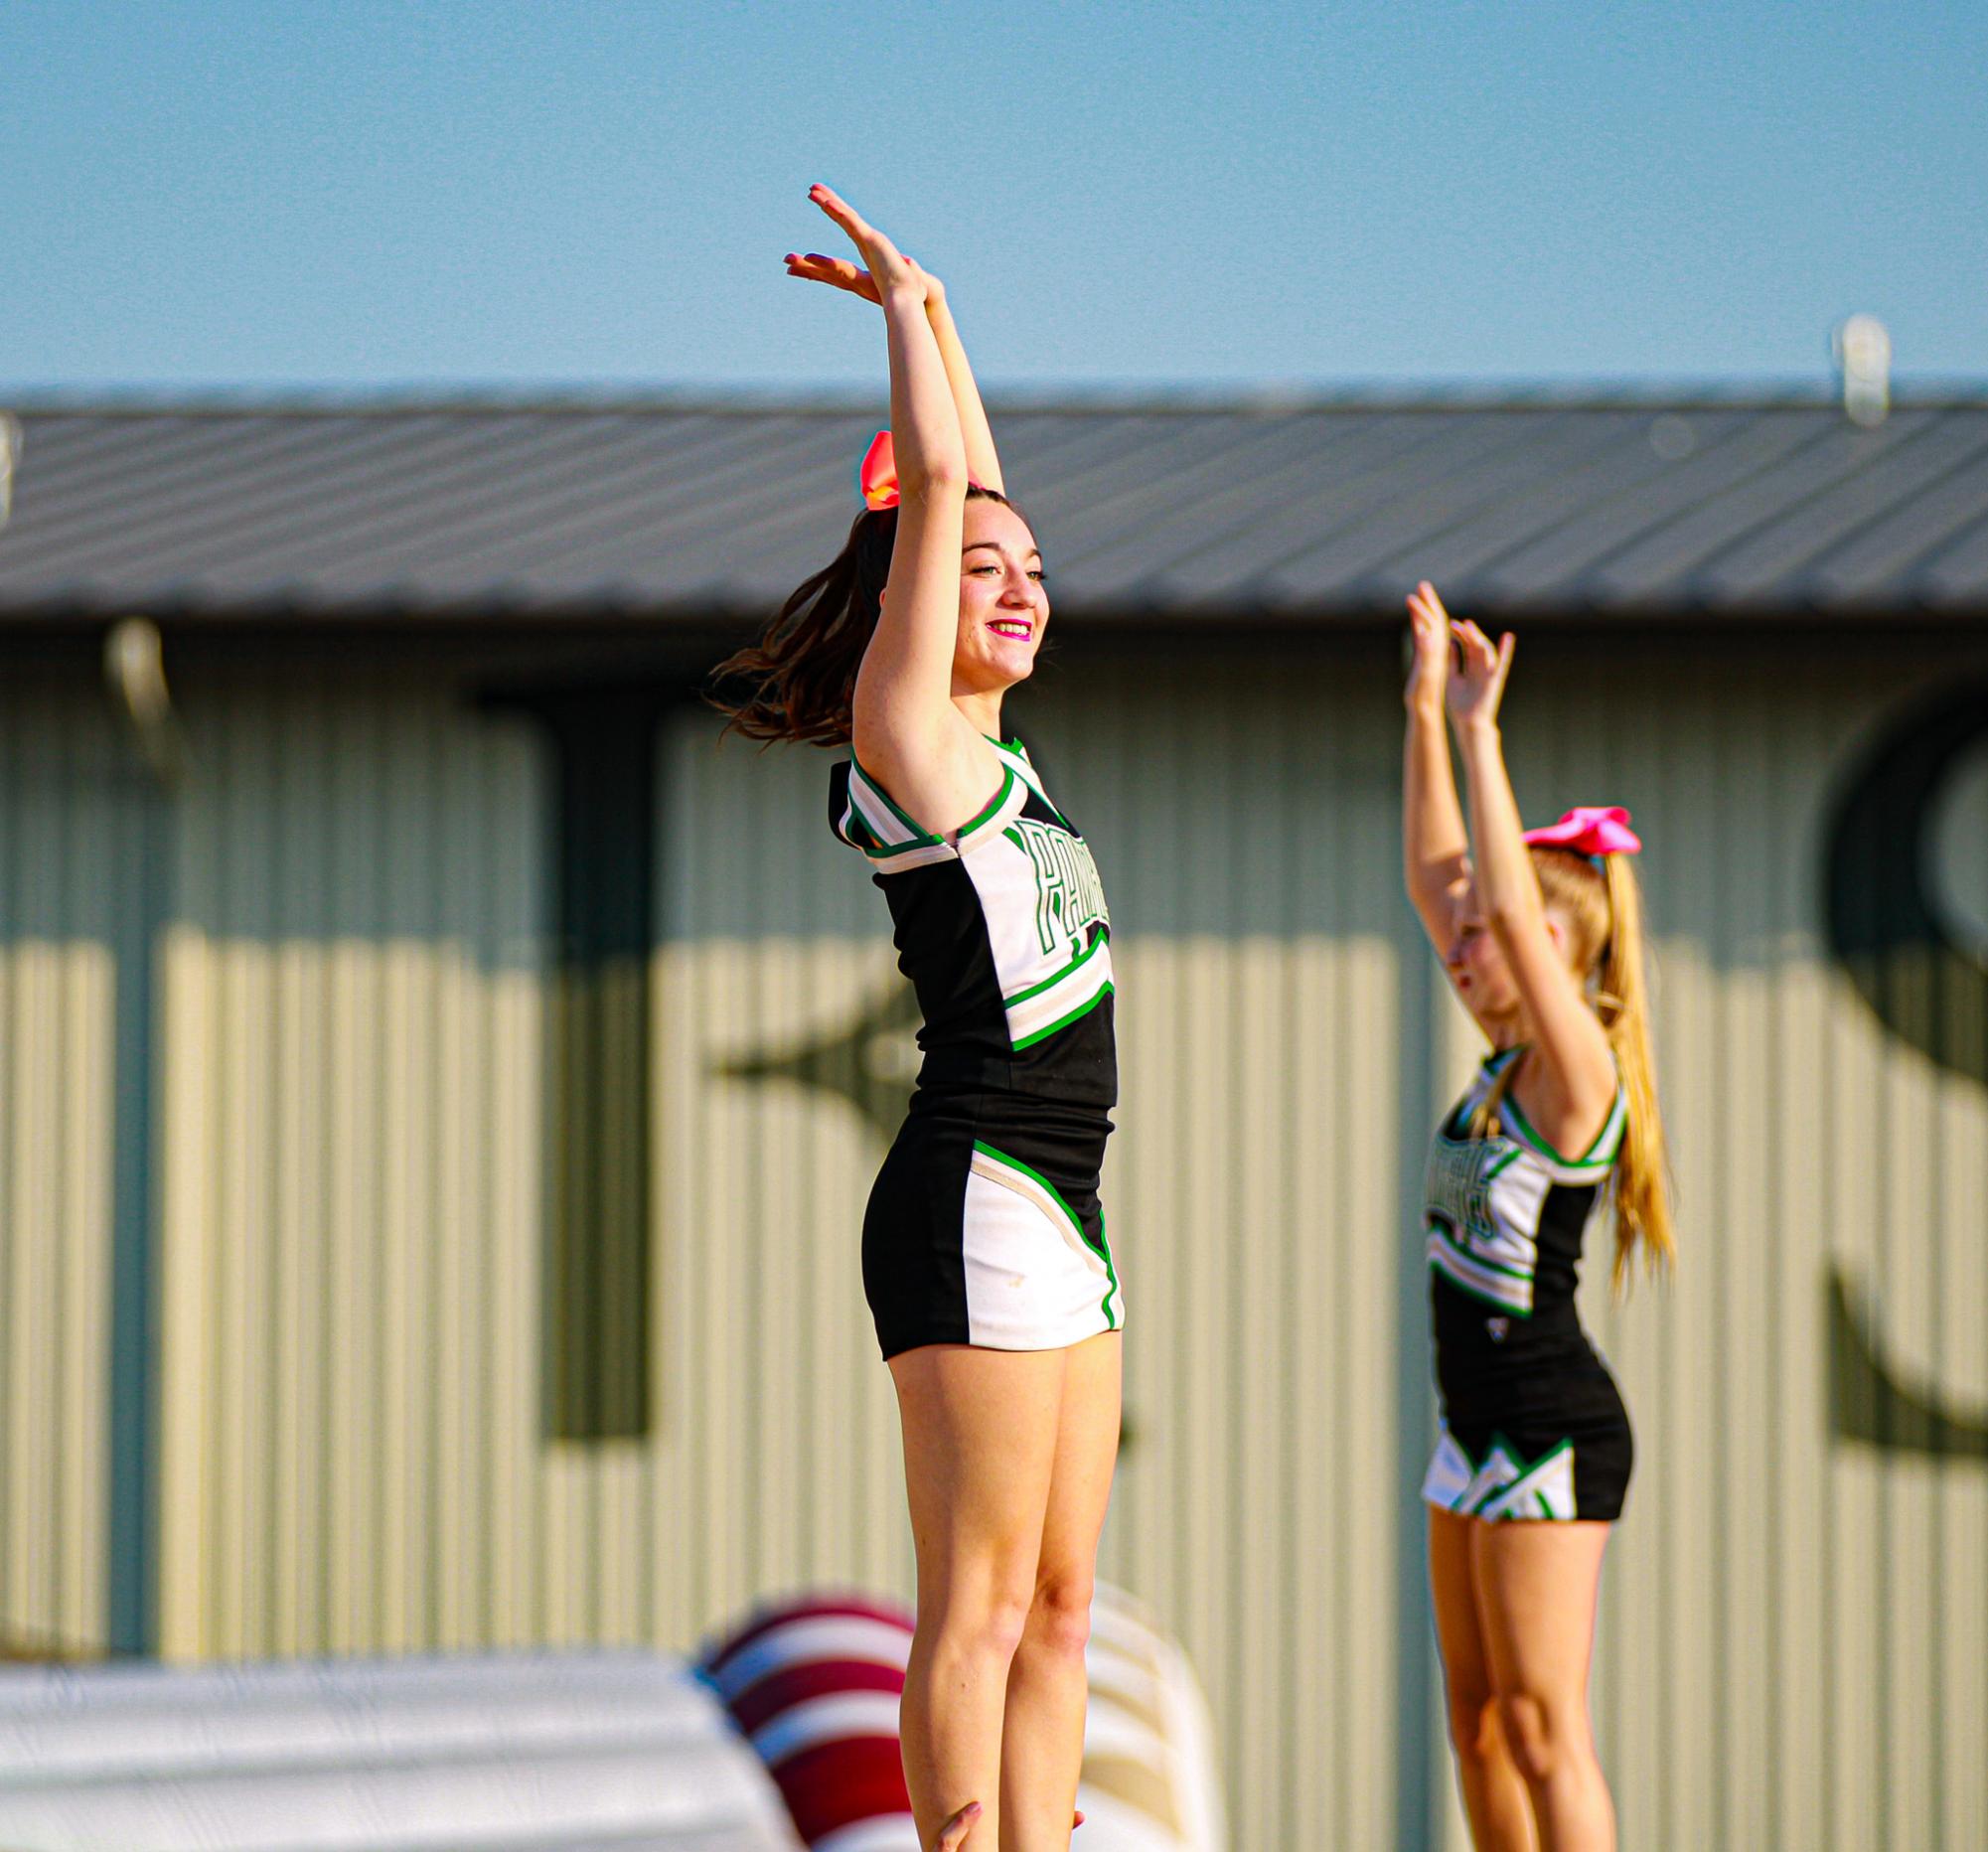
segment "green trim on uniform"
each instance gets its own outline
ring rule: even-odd
[[[1086,964],[1109,940],[1109,932],[1102,932],[1068,964],[1051,976],[1021,991],[1004,998],[1004,1007],[1011,1007],[1036,996],[1064,980]]]
[[[1527,1479],[1535,1477],[1558,1461],[1560,1456],[1573,1453],[1574,1444],[1571,1438],[1566,1438],[1533,1461],[1527,1463],[1508,1440],[1504,1441],[1506,1452],[1521,1468],[1511,1486],[1517,1486]],[[1535,1487],[1535,1496],[1544,1496]]]
[[[860,762],[852,757],[851,764],[856,774],[860,776],[866,788],[882,801],[889,810],[919,841],[910,847],[929,847],[939,844],[943,839],[924,831],[896,802],[880,782],[860,766]]]
[[[1532,1307],[1518,1306],[1507,1300],[1500,1299],[1445,1267],[1440,1259],[1433,1255],[1427,1261],[1427,1266],[1443,1273],[1445,1279],[1453,1288],[1477,1302],[1512,1317],[1529,1320],[1532,1315]]]
[[[1511,1122],[1523,1140],[1540,1154],[1566,1169],[1605,1169],[1614,1158],[1613,1149],[1605,1157],[1597,1155],[1612,1131],[1618,1135],[1626,1126],[1626,1100],[1619,1088],[1603,1127],[1585,1155],[1579,1158],[1570,1158],[1561,1153],[1532,1126],[1515,1096],[1508,1092],[1502,1104],[1508,1108]]]
[[[1000,746],[999,742],[991,742],[995,744],[1004,764],[1008,763],[1008,756],[1011,752],[1014,763],[1008,767],[1017,773],[1028,787],[1042,802],[1063,829],[1075,838],[1078,834],[1047,794],[1034,767],[1025,752]]]
[[[1082,1233],[1081,1221],[1052,1182],[1029,1164],[978,1139],[974,1143],[974,1151],[1028,1177],[1045,1191],[1077,1232]]]
[[[1427,1224],[1428,1232],[1435,1234],[1447,1245],[1472,1264],[1486,1270],[1522,1281],[1529,1285],[1534,1281],[1535,1273],[1483,1258],[1445,1229],[1441,1222],[1432,1217]]]
[[[1105,1263],[1108,1279],[1108,1289],[1100,1308],[1112,1329],[1122,1329],[1123,1317],[1122,1307],[1115,1312],[1112,1307],[1112,1300],[1120,1291],[1109,1243],[1104,1212],[1101,1204],[1100,1209],[1100,1241],[1093,1243],[1080,1226],[1079,1231],[1086,1243],[1098,1253]]]
[[[1085,1230],[1082,1220],[1071,1208],[1053,1182],[1030,1165],[977,1139],[973,1148],[975,1152],[1027,1177],[1045,1192],[1065,1218],[1082,1243],[1104,1262],[1108,1280],[1107,1292],[1100,1304],[1110,1329],[1122,1328],[1122,1318],[1113,1312],[1111,1303],[1120,1290],[1108,1242],[1093,1241]],[[1100,1216],[1102,1231],[1104,1219],[1101,1207]]]
[[[1507,1436],[1495,1429],[1482,1459],[1475,1458],[1452,1432],[1446,1429],[1449,1437],[1469,1467],[1472,1480],[1494,1455],[1501,1453],[1514,1468],[1514,1476],[1501,1484],[1489,1487],[1469,1506],[1454,1505],[1447,1507],[1463,1515],[1478,1516],[1488,1506],[1507,1496],[1556,1463],[1562,1455],[1572,1453],[1574,1444],[1571,1437],[1564,1439],[1530,1462]],[[1564,1521],[1547,1500],[1543,1491],[1535,1487],[1532,1496],[1539,1503],[1543,1517],[1555,1521]],[[1578,1517],[1578,1510],[1569,1515]]]
[[[1003,766],[1003,781],[994,797],[982,812],[957,832],[955,847],[963,852],[976,833],[1004,807],[1016,783],[1013,768]]]
[[[836,833],[842,842],[866,853],[871,852],[876,840],[867,823],[861,817],[852,795],[846,795],[843,814],[837,822]]]
[[[918,851],[929,851],[934,849],[947,847],[938,839],[928,839],[905,844],[863,849],[864,853],[873,859],[889,859],[906,853]]]
[[[1084,1003],[1057,1020],[1038,1030],[1011,1043],[1011,1051],[1019,1052],[1038,1043],[1084,1016],[1106,997],[1115,994],[1115,986],[1108,981]]]
[[[1597,1168],[1613,1162],[1616,1153],[1612,1147],[1605,1158],[1601,1154],[1604,1143],[1609,1143],[1611,1130],[1616,1131],[1615,1146],[1626,1127],[1627,1096],[1620,1084],[1602,1127],[1586,1153],[1577,1158],[1565,1156],[1532,1126],[1515,1094],[1507,1090],[1500,1104],[1509,1108],[1511,1119],[1525,1144],[1563,1167],[1572,1169]],[[1503,1071],[1501,1063],[1515,1062],[1531,1045],[1522,1043],[1487,1056],[1482,1067],[1494,1077]]]

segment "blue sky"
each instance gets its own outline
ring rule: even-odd
[[[1501,384],[1825,384],[1831,324],[1861,308],[1889,322],[1903,377],[1988,380],[1988,1],[1452,4],[851,4],[272,0],[0,0],[0,84],[8,146],[0,190],[0,393],[137,387],[842,389],[878,381],[881,342],[862,307],[783,278],[780,254],[834,240],[803,191],[828,178],[948,280],[982,374],[997,387],[1320,388]]]

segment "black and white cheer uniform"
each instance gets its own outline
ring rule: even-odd
[[[1467,1515],[1490,1519],[1613,1520],[1620,1515],[1632,1466],[1632,1438],[1625,1407],[1609,1372],[1580,1325],[1575,1300],[1583,1241],[1619,1156],[1628,1111],[1620,1086],[1606,1122],[1586,1154],[1568,1159],[1537,1134],[1506,1089],[1482,1138],[1470,1136],[1480,1108],[1522,1050],[1494,1051],[1437,1134],[1427,1175],[1426,1210],[1436,1361],[1445,1425],[1423,1486],[1426,1501]]]
[[[899,963],[920,1001],[922,1063],[911,1105],[870,1194],[861,1241],[864,1286],[884,1357],[936,1342],[1014,1350],[1056,1349],[1123,1325],[1123,1304],[1097,1188],[1118,1088],[1108,913],[1094,860],[1081,835],[1049,800],[1023,746],[991,741],[1001,782],[989,807],[949,841],[926,833],[853,761],[832,768],[830,820],[838,838],[865,854],[890,905]]]

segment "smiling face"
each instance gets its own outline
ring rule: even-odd
[[[959,624],[953,675],[955,694],[998,693],[1028,678],[1050,614],[1041,560],[1032,533],[1017,512],[1001,503],[975,496],[965,506]]]

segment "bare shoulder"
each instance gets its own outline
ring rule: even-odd
[[[1538,1042],[1523,1053],[1509,1093],[1532,1128],[1557,1154],[1577,1153],[1589,1150],[1610,1120],[1620,1083],[1604,1028],[1589,1011],[1592,1035],[1562,1033],[1551,1052]]]
[[[944,712],[916,728],[894,727],[863,732],[854,743],[853,751],[866,776],[880,787],[908,822],[927,836],[949,837],[982,813],[1001,781],[1002,769],[992,745],[949,703]]]

